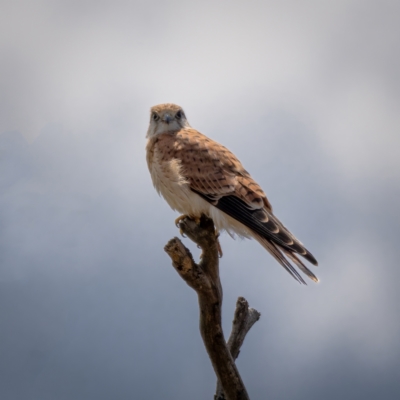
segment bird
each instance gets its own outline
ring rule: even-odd
[[[147,134],[146,155],[147,163],[153,184],[156,190],[166,201],[172,209],[182,214],[175,222],[187,217],[191,218],[198,222],[203,214],[212,219],[218,233],[225,230],[231,237],[253,238],[261,244],[295,280],[302,284],[307,284],[295,266],[314,282],[318,282],[318,278],[309,270],[299,256],[317,267],[317,260],[304,246],[280,221],[274,214],[271,204],[261,187],[251,176],[238,159],[230,150],[191,127],[181,106],[171,103],[166,103],[153,106],[150,111],[150,120]]]

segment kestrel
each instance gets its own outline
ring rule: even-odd
[[[305,283],[299,272],[295,269],[294,264],[313,281],[318,282],[318,278],[310,271],[298,257],[298,254],[311,263],[317,265],[316,259],[304,246],[273,214],[272,207],[264,192],[258,184],[244,168],[236,156],[225,147],[207,137],[191,127],[182,108],[177,105],[168,103],[152,107],[149,127],[147,133],[147,161],[152,180],[157,192],[163,196],[171,208],[183,214],[179,219],[186,216],[198,220],[202,214],[212,219],[218,231],[226,230],[232,237],[236,234],[241,237],[254,238],[300,283]]]

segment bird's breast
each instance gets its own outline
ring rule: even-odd
[[[182,173],[182,168],[180,160],[175,158],[168,160],[163,159],[162,155],[155,149],[153,153],[152,159],[149,164],[149,168],[153,184],[158,193],[163,196],[172,209],[176,210],[184,214],[193,215],[201,214],[203,207],[198,205],[198,199],[203,200],[197,195],[191,191],[189,183]]]
[[[191,190],[189,181],[182,172],[182,163],[180,159],[175,157],[168,157],[168,152],[164,151],[158,147],[156,143],[149,141],[147,147],[147,161],[153,184],[156,190],[167,202],[171,208],[183,214],[191,216],[200,216],[204,214],[212,218],[218,230],[225,230],[232,236],[236,234],[243,237],[250,237],[249,233],[244,225],[235,220],[209,203],[196,193]]]

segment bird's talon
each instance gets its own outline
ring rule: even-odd
[[[179,217],[175,219],[175,224],[178,229],[179,227],[179,223],[188,216],[186,215],[183,215],[179,216]]]
[[[216,238],[218,254],[219,258],[222,258],[223,254],[223,253],[219,240],[220,233],[216,228],[215,231],[215,238]]]
[[[222,258],[223,256],[223,252],[219,241],[217,238],[217,249],[219,258]]]

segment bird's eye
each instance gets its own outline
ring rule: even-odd
[[[160,118],[155,112],[152,116],[152,117],[154,121],[158,121]]]
[[[175,114],[176,119],[180,120],[182,118],[183,114],[181,110],[179,110],[176,114],[176,116]]]

